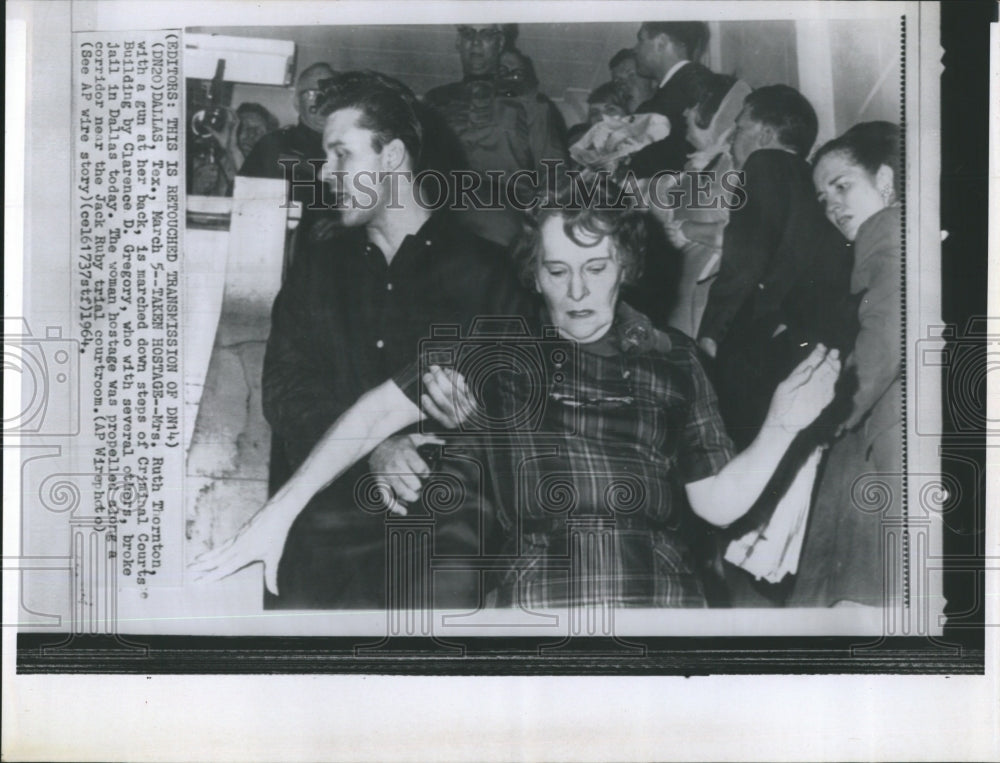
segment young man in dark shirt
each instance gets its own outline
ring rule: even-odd
[[[413,174],[421,170],[423,128],[414,96],[400,82],[372,73],[346,73],[334,77],[326,93],[324,143],[329,197],[339,211],[344,230],[333,242],[316,243],[296,260],[274,306],[263,377],[263,410],[293,469],[299,465],[326,429],[368,389],[382,382],[410,362],[435,324],[467,326],[480,314],[512,313],[518,285],[503,250],[453,224],[445,212],[434,213],[423,204]],[[358,466],[317,496],[291,529],[279,570],[281,596],[268,601],[277,607],[378,608],[385,606],[385,512],[365,511],[356,490],[371,472],[379,472],[381,484],[402,502],[418,501],[419,477],[430,470],[416,448],[437,440],[406,432],[378,446],[368,464]],[[479,550],[478,506],[475,511],[456,512],[454,521],[439,523],[435,544]]]

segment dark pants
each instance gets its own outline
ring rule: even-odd
[[[738,450],[743,450],[755,439],[763,423],[776,387],[794,368],[797,363],[808,353],[794,343],[788,330],[773,338],[774,325],[767,323],[734,331],[719,348],[714,368],[713,380],[719,399],[720,411],[728,431]]]
[[[477,557],[482,553],[492,521],[492,504],[484,499],[479,473],[470,462],[446,457],[425,484],[422,500],[410,507],[407,517],[393,517],[365,498],[364,486],[372,481],[364,468],[354,470],[315,498],[294,522],[287,539],[278,572],[279,597],[265,593],[265,609],[385,609],[390,601],[409,601],[406,590],[390,598],[391,570],[411,570],[424,577],[417,583],[410,574],[401,586],[431,586],[434,608],[477,608],[484,593],[480,588],[480,576],[473,561],[467,566],[474,569],[431,572],[432,560],[450,556]]]

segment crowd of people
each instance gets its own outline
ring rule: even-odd
[[[854,483],[864,473],[901,474],[900,130],[887,122],[861,123],[814,151],[819,122],[810,101],[789,85],[750,86],[698,63],[708,45],[708,25],[696,22],[647,22],[639,26],[636,45],[609,60],[609,81],[590,92],[587,122],[568,128],[517,41],[517,25],[459,26],[455,40],[465,77],[418,98],[405,84],[375,72],[342,72],[314,63],[295,82],[299,124],[260,135],[239,168],[241,174],[284,178],[305,211],[292,265],[274,307],[263,378],[263,408],[275,438],[271,500],[233,538],[201,555],[192,566],[202,578],[216,579],[263,561],[268,607],[381,608],[388,596],[386,524],[396,514],[433,515],[433,554],[470,562],[437,576],[436,606],[566,606],[596,600],[626,606],[881,606],[896,593],[887,574],[879,514],[858,507]],[[606,539],[579,562],[574,534],[581,522]],[[444,208],[420,177],[429,169],[448,181]],[[447,508],[435,504],[429,484],[454,484]],[[510,348],[531,345],[538,362],[519,367]],[[440,326],[458,326],[458,335],[426,348]]]

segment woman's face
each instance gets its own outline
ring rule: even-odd
[[[592,246],[582,246],[570,238],[563,229],[563,219],[558,215],[547,219],[541,226],[541,248],[536,269],[536,285],[543,297],[554,325],[562,336],[583,343],[596,341],[606,334],[612,324],[623,274],[613,250],[611,238],[605,237]]]
[[[822,158],[814,170],[813,177],[819,200],[824,205],[826,216],[842,233],[850,241],[854,241],[861,225],[869,218],[892,202],[892,170],[883,164],[874,176],[853,161],[850,155],[842,151],[828,154]]]

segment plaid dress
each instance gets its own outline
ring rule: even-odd
[[[497,605],[533,608],[612,603],[618,606],[695,607],[706,603],[684,535],[690,516],[683,485],[716,474],[732,457],[731,445],[719,415],[714,394],[690,340],[680,334],[655,331],[647,318],[621,302],[611,331],[596,344],[578,345],[575,353],[544,352],[548,382],[541,419],[514,430],[508,447],[489,449],[500,521],[509,539],[505,549],[512,565],[497,583]],[[525,373],[497,374],[498,393],[494,401],[505,420],[514,421],[532,398],[532,379]]]
[[[550,337],[533,340],[533,363],[493,363],[487,374],[488,419],[481,428],[491,431],[480,439],[481,459],[487,464],[505,540],[501,553],[506,562],[493,581],[495,605],[537,608],[588,605],[664,607],[703,607],[706,599],[685,536],[692,518],[683,485],[717,474],[732,457],[732,446],[719,415],[715,394],[699,362],[693,342],[678,331],[658,332],[646,317],[620,302],[614,323],[606,337],[588,346]],[[413,372],[396,380],[417,401]]]

